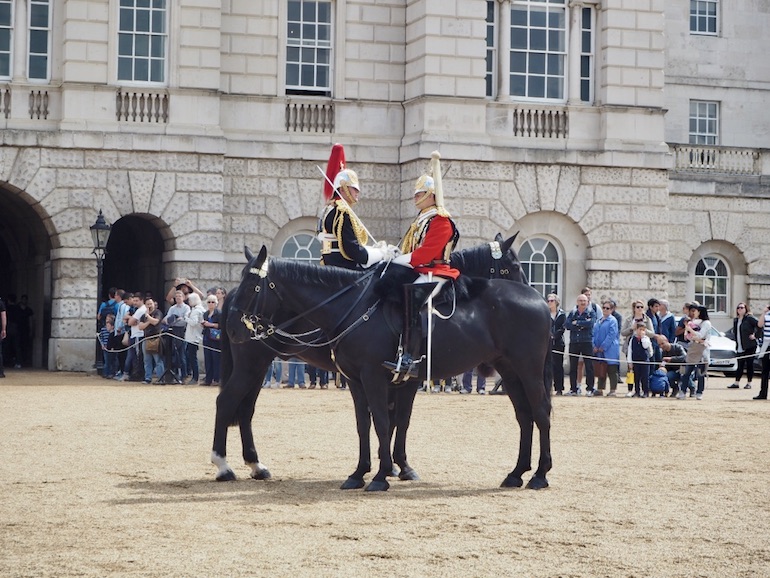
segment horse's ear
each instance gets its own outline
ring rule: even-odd
[[[498,232],[495,237],[494,240],[499,243],[501,243],[504,241],[500,232]]]
[[[507,252],[511,247],[517,236],[518,236],[519,232],[516,232],[513,236],[504,241],[502,245],[503,252]]]
[[[260,268],[267,258],[267,249],[265,245],[263,245],[257,257],[257,262],[256,260],[255,267]]]
[[[253,259],[253,255],[249,247],[245,245],[244,246],[244,252],[247,262],[249,262]]]

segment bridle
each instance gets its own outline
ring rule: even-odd
[[[274,323],[270,314],[266,310],[267,295],[273,294],[279,303],[283,303],[284,299],[275,283],[268,278],[268,262],[267,258],[260,268],[250,268],[249,273],[259,277],[259,282],[255,285],[253,294],[245,311],[237,310],[242,313],[241,320],[249,331],[253,340],[261,341],[277,353],[283,353],[267,342],[270,337],[276,339],[283,338],[289,344],[318,348],[328,346],[334,349],[343,338],[361,324],[369,320],[380,303],[379,299],[351,324],[338,333],[337,332],[344,321],[350,317],[368,291],[375,278],[376,268],[372,268],[353,283],[346,286],[309,309],[279,324]],[[291,333],[286,329],[300,319],[306,319],[308,315],[361,286],[359,294],[346,313],[339,318],[339,322],[328,333],[335,336],[324,341],[325,334],[318,328],[302,333]],[[308,336],[317,335],[315,338],[308,340]]]
[[[492,265],[490,268],[490,278],[495,279],[503,279],[516,280],[509,277],[511,273],[511,269],[507,266],[503,267],[504,263],[503,259],[504,254],[500,244],[498,241],[492,241],[488,243],[493,261]],[[509,265],[506,262],[505,265]]]

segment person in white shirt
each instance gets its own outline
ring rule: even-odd
[[[205,309],[202,305],[200,297],[195,293],[188,294],[188,303],[191,309],[185,321],[186,325],[184,337],[186,344],[186,351],[187,369],[192,375],[188,384],[197,386],[199,378],[198,347],[203,339],[203,325]]]

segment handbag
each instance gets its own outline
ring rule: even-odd
[[[145,345],[146,352],[156,354],[160,352],[160,337],[151,337],[146,340]]]
[[[216,341],[220,341],[221,339],[221,329],[215,328],[210,328],[209,331],[209,335],[210,339]]]
[[[633,370],[632,369],[627,371],[626,380],[627,385],[635,385],[635,379]]]
[[[130,339],[129,334],[128,332],[124,332],[121,340],[121,344],[125,347],[128,347],[130,343]]]
[[[608,362],[601,360],[593,360],[593,364],[594,372],[596,378],[606,379],[608,370]]]

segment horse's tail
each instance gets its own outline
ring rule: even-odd
[[[550,337],[549,337],[545,360],[543,372],[544,380],[544,385],[546,396],[550,405],[551,397],[551,388],[553,381],[553,369],[552,358],[553,354],[550,342]],[[550,410],[552,410],[552,403],[550,406]]]
[[[221,387],[225,388],[233,372],[233,364],[231,344],[227,330],[227,322],[229,309],[229,304],[233,297],[234,292],[232,292],[225,297],[223,305],[223,310],[220,315],[220,321],[221,339],[220,343],[221,351],[220,359]]]

